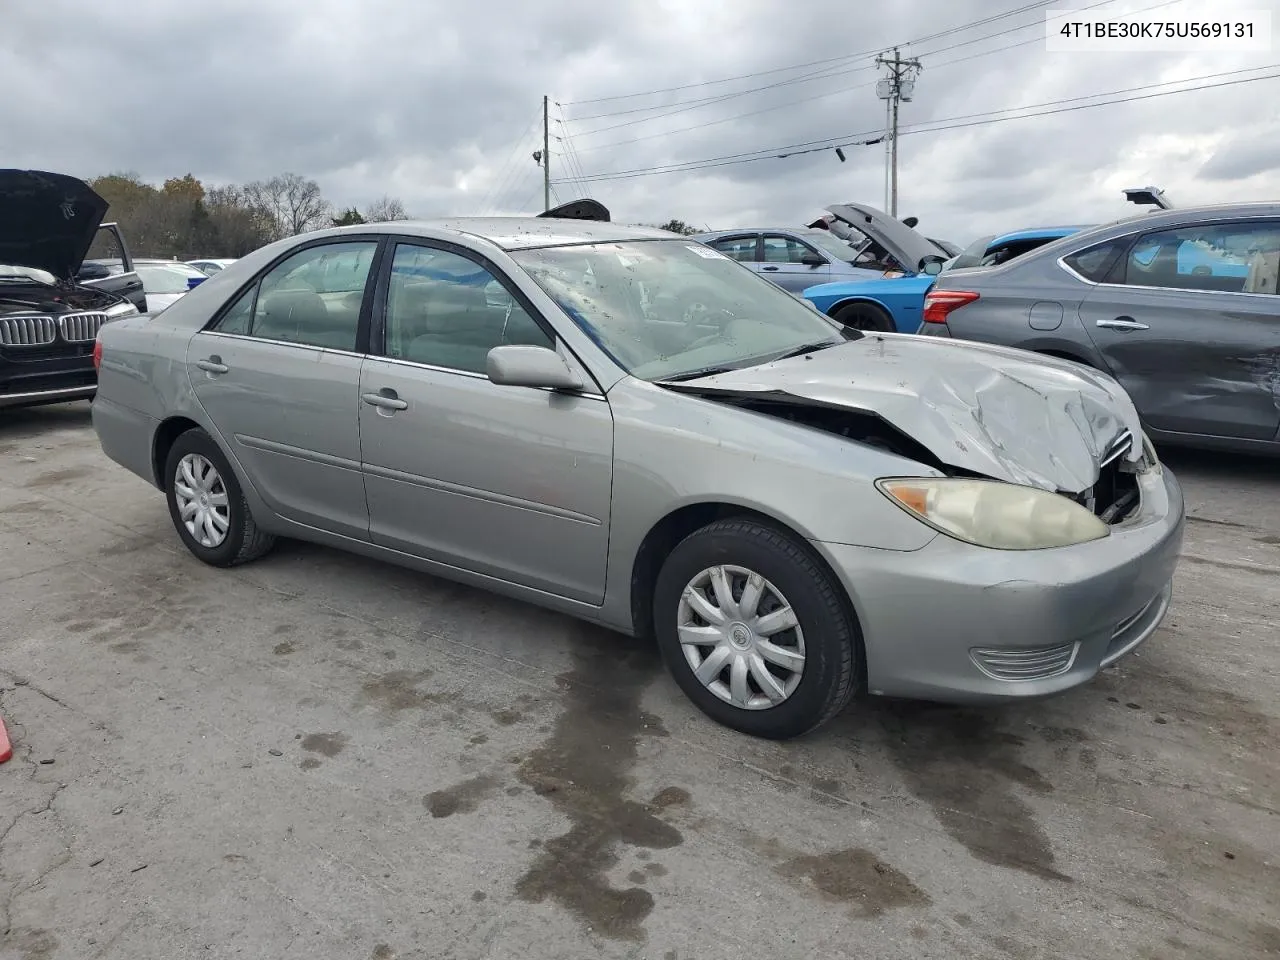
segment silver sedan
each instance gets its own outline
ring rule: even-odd
[[[238,260],[155,317],[113,321],[100,333],[94,426],[108,456],[163,490],[179,537],[200,561],[226,567],[262,556],[279,536],[306,539],[492,589],[629,633],[654,635],[679,686],[710,717],[747,733],[785,739],[831,719],[858,692],[972,702],[1049,694],[1081,683],[1152,635],[1167,610],[1183,526],[1183,496],[1143,435],[1133,405],[1114,380],[1076,365],[997,348],[846,330],[716,251],[668,233],[595,222],[533,218],[360,225],[286,239]]]

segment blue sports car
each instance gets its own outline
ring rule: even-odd
[[[935,243],[877,209],[859,204],[843,204],[829,208],[836,220],[868,237],[876,257],[879,274],[871,278],[822,283],[805,288],[802,295],[821,311],[845,325],[862,330],[915,333],[921,323],[924,298],[941,270],[1001,263],[1051,241],[1077,232],[1082,226],[1066,226],[1029,229],[980,238],[951,260],[943,260]]]

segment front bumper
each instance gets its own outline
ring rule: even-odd
[[[858,613],[865,641],[868,688],[872,694],[965,703],[1043,696],[1086,683],[1104,666],[1132,651],[1155,631],[1167,611],[1185,524],[1182,492],[1173,474],[1164,469],[1141,477],[1141,509],[1101,540],[1064,548],[1033,551],[1000,551],[975,547],[941,535],[917,552],[897,552],[826,543],[817,544],[843,581]]]

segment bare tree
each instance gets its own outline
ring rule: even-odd
[[[265,181],[257,181],[245,185],[244,192],[251,205],[269,212],[276,226],[275,237],[292,236],[330,225],[329,204],[324,199],[316,182],[294,173],[285,173]]]
[[[404,220],[410,219],[401,201],[397,198],[384,195],[383,197],[369,205],[365,213],[365,220],[370,223]]]

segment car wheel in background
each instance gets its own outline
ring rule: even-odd
[[[658,576],[653,598],[655,633],[661,653],[679,686],[704,713],[724,725],[755,736],[781,740],[798,736],[830,720],[852,700],[862,668],[859,630],[833,577],[804,544],[779,530],[747,518],[720,520],[692,533],[671,551]]]
[[[214,566],[227,567],[253,560],[267,552],[274,544],[274,536],[261,530],[254,521],[237,480],[225,457],[215,443],[202,429],[191,429],[179,436],[170,450],[165,465],[164,484],[171,517],[183,543],[201,561]]]
[[[888,313],[879,307],[869,303],[853,303],[840,308],[832,314],[832,318],[844,326],[868,332],[894,332],[896,327]]]

